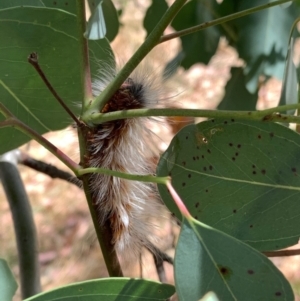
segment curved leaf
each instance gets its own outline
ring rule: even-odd
[[[181,66],[182,66],[186,69],[190,68],[194,64],[200,62],[207,64],[211,58],[215,53],[218,46],[220,36],[217,27],[211,27],[210,28],[188,35],[181,37],[182,45],[182,50],[184,54],[184,58],[181,62]],[[172,27],[178,31],[184,29],[212,20],[211,9],[212,11],[212,5],[211,1],[201,1],[193,0],[184,5],[183,7],[172,22]]]
[[[221,232],[196,221],[190,222],[184,221],[181,231],[175,255],[175,277],[176,289],[180,301],[197,301],[208,292],[212,291],[223,301],[232,301],[241,300],[245,301],[262,300],[274,301],[277,300],[294,301],[293,293],[290,285],[281,273],[268,258],[249,246]]]
[[[99,279],[76,283],[66,286],[44,293],[34,296],[23,301],[27,301],[72,301],[77,300],[92,301],[115,301],[119,300],[126,301],[163,301],[172,296],[175,291],[174,286],[141,279],[117,278],[110,278],[106,279]]]
[[[0,101],[22,121],[40,133],[61,129],[72,123],[69,117],[60,106],[44,84],[35,70],[27,61],[28,55],[35,50],[38,54],[41,67],[56,90],[65,102],[75,113],[79,114],[79,108],[83,95],[80,84],[80,55],[76,19],[75,15],[57,9],[29,7],[7,9],[0,10],[0,38],[1,42],[0,55]],[[13,149],[30,140],[27,136],[11,128],[0,129],[0,154]],[[111,49],[106,39],[90,44],[92,71],[98,68],[99,60],[112,60]],[[1,115],[0,120],[4,120]]]
[[[256,109],[256,105],[258,97],[258,90],[253,94],[248,91],[245,84],[245,77],[243,73],[243,68],[231,67],[231,79],[227,83],[225,89],[225,95],[218,107],[219,110],[244,110],[253,111]]]
[[[171,175],[173,185],[184,201],[188,209],[194,217],[202,222],[231,235],[247,243],[260,250],[273,250],[283,248],[297,243],[300,236],[300,205],[299,201],[300,193],[300,136],[292,130],[278,124],[257,122],[230,120],[211,120],[194,125],[190,125],[181,130],[173,139],[166,152],[162,155],[157,170],[158,176]],[[180,219],[181,215],[165,187],[160,185],[159,190],[166,205]]]
[[[16,291],[18,286],[12,273],[10,269],[5,260],[0,258],[0,295],[2,300],[8,301],[12,300],[13,297]]]
[[[238,29],[239,39],[238,37],[237,47],[240,57],[246,61],[247,65],[245,70],[248,80],[247,88],[253,93],[256,91],[258,84],[258,79],[261,74],[282,78],[284,69],[284,64],[288,46],[288,39],[291,27],[294,21],[298,16],[300,12],[300,8],[294,3],[285,10],[278,6],[238,19],[235,23]],[[243,10],[269,2],[269,1],[256,0],[252,1],[242,0],[239,3],[239,10]]]
[[[164,0],[152,0],[152,4],[151,5],[148,9],[146,13],[144,18],[143,25],[147,32],[147,37],[161,19],[161,18],[168,8],[168,5],[166,1]]]

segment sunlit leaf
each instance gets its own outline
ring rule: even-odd
[[[226,120],[210,120],[194,125],[190,125],[181,130],[173,139],[167,150],[162,156],[156,173],[160,176],[170,175],[174,186],[184,201],[192,215],[198,220],[233,236],[247,243],[260,250],[273,250],[283,248],[297,243],[300,236],[300,205],[299,201],[300,193],[300,136],[292,130],[278,124],[235,120],[231,118]],[[177,217],[181,219],[181,215],[165,187],[159,185],[159,190],[164,202]]]
[[[12,273],[10,269],[5,260],[0,258],[0,292],[1,300],[10,301],[13,297],[16,291],[18,286]]]

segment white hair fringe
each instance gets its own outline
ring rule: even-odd
[[[101,174],[91,174],[90,185],[93,198],[98,206],[100,218],[99,222],[100,226],[108,219],[113,233],[113,243],[119,257],[127,264],[138,259],[144,247],[154,252],[153,247],[158,240],[154,235],[157,219],[166,212],[158,198],[156,185],[149,183],[127,180]],[[94,127],[88,139],[89,156],[87,164],[91,167],[100,167],[131,174],[146,175],[153,174],[154,170],[153,155],[153,142],[151,138],[152,132],[147,126],[148,122],[147,118],[134,118],[105,122]],[[110,99],[102,111],[107,112],[137,108],[150,108],[157,107],[162,93],[160,84],[154,74],[141,67],[142,69],[135,70]],[[108,65],[102,65],[99,75],[93,82],[93,96],[99,95],[116,75],[116,69]]]

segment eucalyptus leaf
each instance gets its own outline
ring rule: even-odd
[[[295,65],[293,61],[293,48],[294,46],[293,37],[290,42],[290,43],[287,55],[284,76],[283,80],[281,93],[279,105],[294,104],[296,104],[298,100],[298,86],[297,71]],[[295,110],[291,110],[286,113],[293,115],[291,114],[294,114]]]
[[[72,122],[70,118],[56,101],[32,66],[27,62],[27,58],[31,52],[38,52],[40,66],[59,95],[75,114],[79,114],[83,93],[81,88],[80,69],[80,48],[77,29],[76,16],[65,11],[50,8],[28,7],[20,7],[0,10],[0,37],[1,41],[0,56],[0,101],[14,114],[22,121],[41,134],[51,131],[64,128]],[[112,61],[111,49],[107,39],[90,43],[90,56],[92,73],[96,74],[100,61]],[[31,139],[13,128],[5,128],[0,130],[0,154],[4,153],[21,145]],[[0,121],[5,119],[2,115]]]
[[[250,93],[246,87],[246,82],[245,77],[243,73],[243,68],[233,67],[231,69],[231,79],[227,83],[225,89],[225,95],[218,107],[219,110],[238,110],[255,111],[258,97],[258,89],[254,94]]]
[[[6,261],[5,260],[0,258],[0,292],[1,300],[6,301],[11,301],[16,291],[18,286],[12,273]]]
[[[76,300],[93,301],[135,301],[164,301],[172,296],[175,292],[174,286],[146,280],[142,279],[118,278],[110,278],[106,279],[102,279],[90,280],[69,285],[47,292],[39,294],[23,301],[72,301]]]
[[[176,290],[180,301],[197,301],[209,291],[213,291],[221,301],[232,301],[241,300],[245,301],[262,300],[274,301],[279,300],[294,301],[294,296],[290,285],[281,273],[268,258],[249,246],[223,233],[197,221],[188,221],[184,220],[178,242],[175,255],[175,276]]]
[[[173,185],[180,195],[193,216],[200,221],[239,239],[260,250],[275,250],[296,244],[300,236],[300,205],[299,201],[300,193],[300,136],[295,132],[279,124],[247,121],[238,121],[233,119],[211,120],[194,125],[190,125],[181,130],[173,139],[165,153],[161,156],[157,170],[158,176],[171,176]],[[181,215],[164,185],[159,185],[159,191],[163,200],[169,209],[181,220]]]

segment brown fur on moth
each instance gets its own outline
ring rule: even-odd
[[[157,193],[154,185],[147,183],[127,180],[100,174],[92,174],[90,178],[90,185],[93,199],[98,207],[100,219],[100,227],[108,218],[113,232],[113,242],[117,252],[127,263],[137,259],[143,247],[150,249],[156,239],[152,234],[154,229],[153,220],[165,211],[157,200]],[[88,148],[89,154],[86,165],[92,167],[101,167],[132,174],[146,175],[153,174],[154,168],[148,160],[152,155],[151,132],[147,127],[147,118],[133,118],[106,122],[92,127],[88,135]],[[160,91],[154,77],[147,73],[135,71],[121,86],[110,99],[103,109],[101,113],[130,109],[155,107],[158,103]],[[111,81],[116,74],[115,70],[106,66],[106,70],[101,72],[99,77],[93,82],[93,92],[95,96],[100,94]]]

